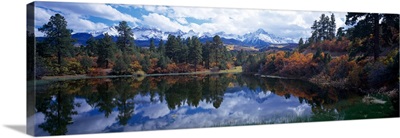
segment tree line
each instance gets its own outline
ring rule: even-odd
[[[214,36],[212,40],[204,43],[201,43],[198,37],[194,36],[186,38],[179,36],[169,35],[165,42],[162,40],[156,45],[151,37],[149,48],[142,48],[135,45],[132,29],[126,21],[121,21],[116,28],[119,33],[115,42],[110,34],[105,33],[103,37],[99,39],[92,37],[86,41],[86,45],[74,45],[75,40],[71,38],[73,30],[68,29],[67,22],[63,16],[58,13],[50,17],[49,22],[38,29],[45,34],[44,40],[36,42],[36,48],[35,75],[29,75],[33,78],[40,78],[43,76],[53,76],[83,74],[87,74],[93,76],[116,75],[130,75],[134,74],[138,75],[156,73],[171,73],[192,72],[208,70],[215,71],[229,69],[243,64],[244,60],[249,53],[244,51],[228,51],[225,47],[221,39],[218,35]],[[34,35],[28,35],[29,40],[34,39]]]

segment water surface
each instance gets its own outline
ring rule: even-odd
[[[386,103],[371,103],[363,101],[366,96],[355,91],[343,90],[331,88],[322,88],[306,82],[297,80],[271,79],[237,74],[220,74],[218,75],[198,75],[147,77],[143,79],[127,78],[97,79],[88,79],[60,81],[37,86],[35,114],[27,119],[34,120],[35,134],[39,136],[48,135],[81,134],[89,133],[135,131],[186,128],[193,128],[227,126],[265,124],[324,121],[394,117],[398,117],[398,108],[387,97],[379,95],[373,95]]]

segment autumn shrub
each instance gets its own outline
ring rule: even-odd
[[[355,86],[361,86],[362,84],[362,79],[361,79],[363,75],[363,70],[362,70],[363,68],[357,65],[349,72],[348,77],[347,77],[350,84],[350,85]]]
[[[313,54],[309,54],[305,55],[297,52],[295,52],[287,59],[285,59],[283,69],[279,71],[279,74],[283,76],[296,77],[306,77],[316,73],[313,70],[313,66],[315,66],[315,64],[312,64],[312,60]]]
[[[178,66],[174,63],[169,63],[171,64],[167,64],[167,67],[166,72],[171,73],[178,73],[179,71],[179,70]]]
[[[356,67],[356,63],[353,61],[349,62],[348,59],[349,57],[346,55],[342,55],[344,56],[341,56],[332,60],[328,65],[329,69],[329,74],[333,80],[337,80],[342,79],[347,77],[350,71],[352,71],[352,69]]]
[[[335,39],[329,40],[325,40],[321,42],[311,44],[311,49],[315,50],[316,49],[320,48],[324,51],[335,52],[347,52],[348,48],[350,44],[350,40],[349,40],[345,37],[344,37],[340,40]]]
[[[87,75],[92,76],[106,76],[107,74],[103,69],[99,68],[89,68],[88,71]]]

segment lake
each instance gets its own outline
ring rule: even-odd
[[[79,134],[106,132],[117,132],[172,129],[229,126],[267,124],[343,120],[394,117],[399,117],[398,103],[392,101],[385,95],[365,95],[353,90],[343,90],[332,88],[323,88],[304,81],[266,78],[239,74],[218,74],[214,75],[197,75],[165,76],[138,78],[119,78],[87,79],[60,81],[36,85],[36,102],[34,114],[28,117],[28,121],[34,121],[34,133],[38,136],[52,135]],[[369,102],[371,97],[380,102]]]

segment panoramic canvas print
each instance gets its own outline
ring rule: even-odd
[[[136,5],[92,3],[46,2],[35,2],[27,5],[27,133],[36,136],[61,135],[156,130],[274,124],[363,119],[399,117],[399,14],[314,11],[292,11],[257,9],[214,8],[194,7],[180,7],[157,5]]]

